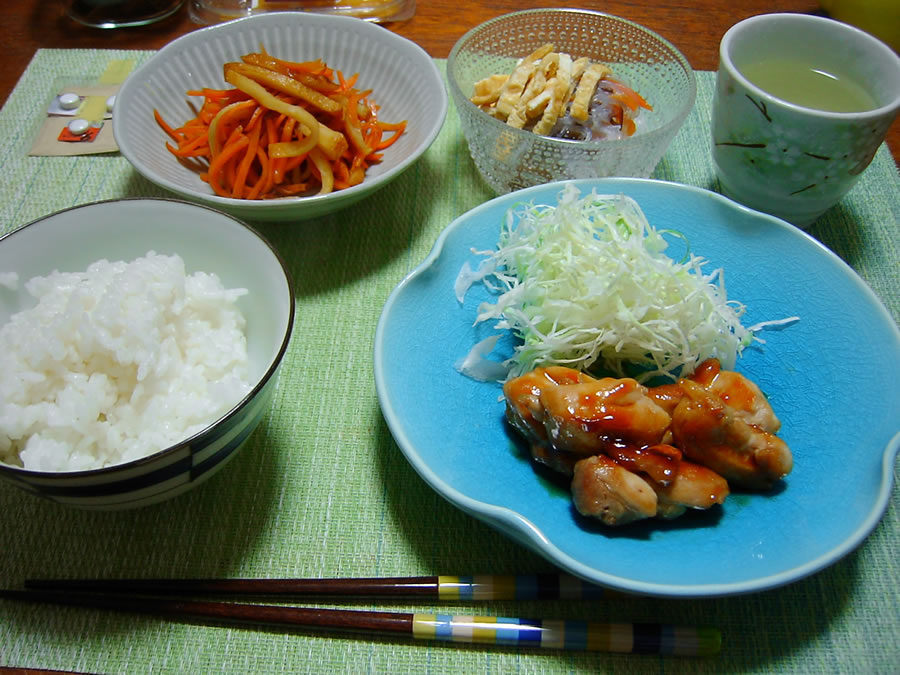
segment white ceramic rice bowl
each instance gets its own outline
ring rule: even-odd
[[[24,283],[34,276],[50,274],[53,270],[79,272],[98,259],[131,261],[153,251],[159,254],[178,255],[185,261],[186,273],[201,271],[217,274],[226,288],[246,288],[249,292],[236,302],[245,319],[251,391],[224,415],[198,433],[180,443],[144,458],[100,469],[68,472],[30,471],[0,462],[0,477],[32,493],[65,505],[94,509],[121,509],[142,506],[168,499],[193,488],[222,468],[243,444],[269,407],[281,361],[289,343],[294,317],[293,283],[279,255],[260,235],[240,221],[213,209],[181,201],[160,199],[125,199],[87,204],[46,216],[0,238],[0,270],[17,273],[19,282],[14,290],[0,285],[0,327],[14,314],[35,304],[24,288]]]
[[[279,12],[248,17],[190,32],[165,46],[127,79],[117,97],[113,115],[114,136],[122,153],[140,174],[154,183],[177,194],[252,221],[297,221],[320,216],[353,204],[396,178],[428,149],[441,129],[448,108],[448,96],[441,76],[430,56],[414,43],[372,23],[353,18],[298,12]],[[369,168],[362,184],[325,195],[264,200],[246,200],[218,197],[197,173],[181,165],[165,146],[168,138],[152,117],[156,108],[167,122],[176,127],[193,116],[185,91],[204,88],[232,88],[224,82],[223,65],[246,54],[259,51],[261,44],[274,57],[299,61],[323,59],[328,66],[349,75],[359,73],[358,88],[373,90],[372,97],[380,107],[379,118],[387,122],[408,121],[404,134],[386,151],[382,162]]]

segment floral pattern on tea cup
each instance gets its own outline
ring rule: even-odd
[[[884,45],[854,28],[820,17],[772,14],[754,17],[734,26],[723,39],[712,114],[712,157],[722,191],[737,201],[804,227],[841,199],[855,184],[876,153],[900,107],[900,59]],[[877,71],[888,74],[879,84],[882,101],[877,109],[856,113],[838,113],[803,107],[775,97],[758,88],[741,74],[731,57],[731,43],[736,33],[743,42],[741,48],[747,50],[747,42],[754,39],[771,41],[773,34],[766,24],[783,29],[783,23],[795,24],[793,30],[812,27],[829,37],[860,40],[876,56],[883,57],[884,65]],[[741,36],[741,32],[752,28],[759,33],[751,37]],[[800,31],[798,40],[813,39],[808,32]]]

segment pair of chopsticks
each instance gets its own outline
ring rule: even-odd
[[[233,622],[245,624],[411,636],[418,639],[525,647],[688,656],[703,656],[718,653],[722,637],[717,629],[642,623],[600,623],[572,620],[559,620],[316,608],[182,599],[194,596],[251,596],[324,598],[372,597],[428,599],[442,601],[536,600],[588,600],[622,596],[566,575],[534,575],[512,576],[485,575],[470,576],[310,579],[28,579],[23,590],[0,590],[0,599],[91,607],[193,620]]]

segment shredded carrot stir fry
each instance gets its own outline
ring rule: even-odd
[[[388,123],[378,119],[379,108],[371,98],[371,90],[356,89],[357,74],[350,77],[328,67],[323,61],[291,62],[272,57],[263,50],[242,56],[240,62],[224,64],[224,74],[230,89],[205,89],[188,91],[187,96],[202,96],[204,101],[194,117],[177,128],[167,123],[156,109],[153,116],[171,140],[166,147],[183,164],[196,171],[218,196],[242,199],[268,199],[295,195],[324,194],[362,183],[368,167],[381,161],[385,150],[405,132],[406,122]]]

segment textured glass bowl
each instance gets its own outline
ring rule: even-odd
[[[695,77],[688,61],[673,45],[655,33],[631,21],[598,12],[570,9],[536,9],[512,13],[487,21],[463,35],[450,52],[447,67],[449,88],[475,165],[488,184],[499,193],[562,179],[606,177],[649,177],[692,108],[696,95]],[[511,72],[518,61],[548,41],[574,58],[586,56],[609,65],[615,76],[643,96],[654,110],[641,110],[635,135],[619,140],[575,141],[545,137],[509,126],[481,110],[469,100],[475,82],[492,74]]]

